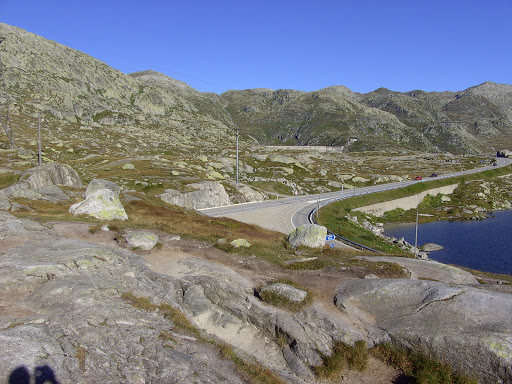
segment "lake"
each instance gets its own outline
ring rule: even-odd
[[[501,273],[512,275],[512,211],[493,212],[493,217],[484,220],[474,221],[438,221],[426,223],[420,223],[418,227],[418,246],[428,243],[434,243],[444,246],[444,250],[429,253],[429,258],[443,263],[457,265],[486,272]],[[404,237],[406,241],[413,245],[415,241],[415,223],[407,223],[403,224],[385,224],[383,234],[397,238]]]

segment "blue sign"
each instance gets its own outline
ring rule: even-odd
[[[326,237],[326,241],[334,240],[335,239],[335,235],[327,235]]]

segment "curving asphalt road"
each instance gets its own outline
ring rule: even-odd
[[[401,188],[416,183],[430,180],[435,178],[427,177],[420,181],[410,180],[347,190],[320,194],[289,197],[285,198],[268,200],[261,202],[246,203],[219,207],[202,209],[200,210],[203,214],[214,217],[228,217],[245,223],[258,225],[265,228],[287,234],[293,231],[296,227],[309,222],[309,214],[318,207],[339,199],[393,189]],[[434,179],[448,178],[468,174],[475,173],[494,168],[493,166],[486,166],[470,170],[441,175]],[[512,159],[501,158],[497,158],[498,168],[512,163]]]

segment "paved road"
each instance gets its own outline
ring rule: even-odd
[[[255,224],[268,229],[288,234],[297,227],[305,223],[309,223],[308,216],[315,208],[337,199],[344,198],[386,190],[401,188],[415,183],[432,180],[428,177],[420,181],[412,180],[378,185],[367,187],[341,191],[320,194],[299,196],[268,200],[261,202],[245,203],[221,207],[202,209],[201,212],[209,216],[216,217],[226,217],[250,224]],[[448,178],[465,174],[476,173],[484,170],[496,168],[491,166],[487,166],[470,170],[448,174],[440,175],[436,179]],[[512,163],[512,159],[498,158],[498,167],[507,165]]]

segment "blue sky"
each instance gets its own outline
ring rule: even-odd
[[[182,81],[203,92],[221,93],[231,89],[266,88],[311,91],[334,85],[343,85],[356,92],[367,93],[382,86],[398,92],[419,89],[427,91],[459,91],[486,81],[512,84],[512,0],[396,0],[310,0],[250,0],[183,0],[179,1],[133,0],[0,0],[0,21],[29,31],[86,53],[125,73],[152,69]]]

